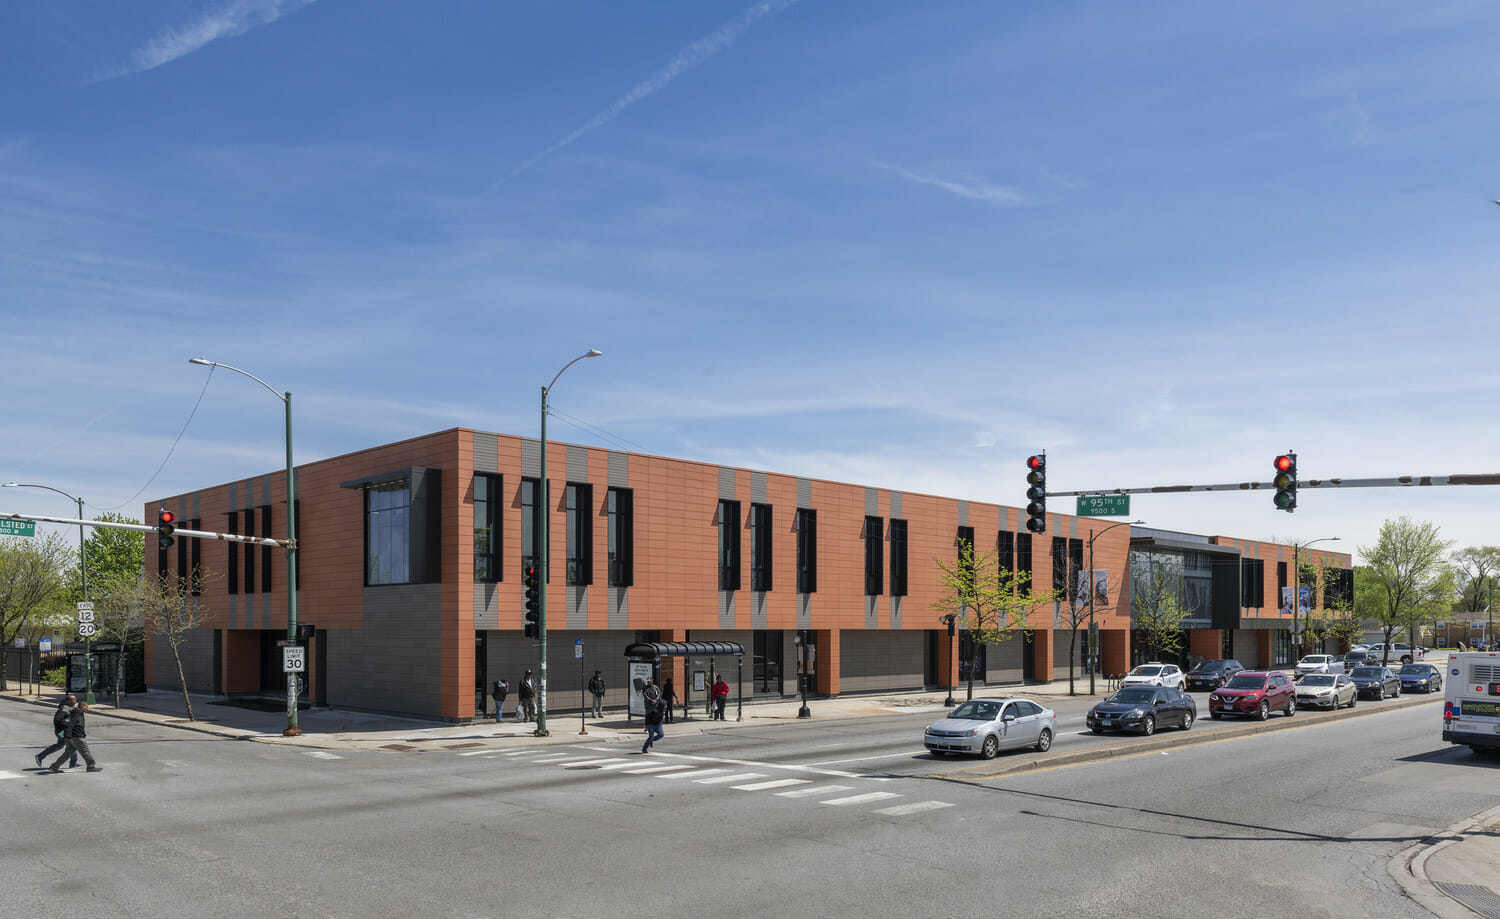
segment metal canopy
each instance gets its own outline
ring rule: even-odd
[[[658,661],[664,658],[697,656],[698,657],[709,657],[733,655],[743,657],[745,651],[743,645],[736,642],[714,641],[688,641],[686,642],[637,642],[626,647],[624,654],[629,658],[643,660]]]

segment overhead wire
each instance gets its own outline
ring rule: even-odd
[[[184,435],[202,402],[215,368],[210,366],[209,373],[206,378],[202,389],[181,429],[169,448],[165,457],[146,483],[132,496],[119,504],[106,508],[99,509],[107,512],[117,510],[131,504],[137,498],[149,488],[165,467],[174,453],[176,447]]]

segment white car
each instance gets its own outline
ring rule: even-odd
[[[1385,643],[1378,643],[1370,646],[1369,651],[1379,660],[1383,663],[1391,662],[1410,663],[1422,657],[1424,652],[1419,648],[1415,649],[1405,643],[1391,643],[1388,656]]]
[[[1019,698],[980,698],[963,702],[945,718],[926,727],[923,743],[934,758],[940,758],[950,753],[977,754],[985,758],[994,758],[1003,748],[1030,747],[1040,752],[1049,750],[1056,731],[1056,716],[1054,711],[1043,707],[1031,700]]]
[[[1137,685],[1147,685],[1171,687],[1181,690],[1185,688],[1185,675],[1177,665],[1152,662],[1136,666],[1122,681],[1122,686]]]
[[[1342,674],[1345,670],[1343,661],[1339,658],[1325,654],[1311,654],[1305,656],[1296,663],[1295,670],[1296,676],[1301,677],[1310,673],[1327,674]]]
[[[1340,673],[1336,674],[1324,673],[1309,673],[1296,681],[1296,694],[1299,705],[1303,707],[1324,707],[1333,710],[1346,706],[1353,708],[1357,700],[1358,688],[1347,675]]]

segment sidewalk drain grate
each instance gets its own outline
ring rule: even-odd
[[[1488,919],[1500,919],[1500,895],[1490,888],[1482,885],[1434,882],[1439,890]]]
[[[396,743],[384,745],[380,748],[382,749],[403,752],[418,749],[411,745]]]

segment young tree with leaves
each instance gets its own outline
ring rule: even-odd
[[[1453,543],[1441,539],[1439,528],[1432,523],[1414,521],[1407,515],[1382,524],[1376,544],[1358,549],[1366,564],[1364,577],[1356,573],[1356,607],[1381,626],[1385,648],[1384,664],[1388,664],[1392,638],[1399,629],[1413,631],[1427,616],[1434,603],[1449,601],[1452,583],[1443,557]]]
[[[46,628],[64,627],[68,624],[66,603],[69,596],[66,572],[75,553],[59,533],[35,537],[0,537],[0,687],[5,687],[7,654],[2,649],[11,647],[18,636],[33,638]]]
[[[939,597],[930,604],[933,609],[952,616],[958,628],[968,630],[973,643],[988,645],[1003,642],[1017,632],[1025,633],[1028,615],[1036,606],[1058,600],[1058,593],[1037,594],[1024,586],[1030,579],[1030,573],[1001,567],[998,552],[990,551],[977,555],[972,544],[966,540],[960,543],[958,562],[950,563],[937,559]],[[969,671],[967,698],[973,699],[973,667]]]
[[[1184,597],[1184,579],[1179,558],[1136,552],[1132,556],[1131,567],[1133,582],[1131,605],[1132,628],[1144,633],[1148,660],[1161,660],[1163,656],[1181,652],[1183,639],[1183,623],[1191,614]]]
[[[1453,608],[1454,612],[1469,613],[1488,610],[1491,605],[1497,578],[1500,574],[1500,547],[1491,546],[1460,548],[1450,555],[1450,565],[1455,577],[1456,594]]]

